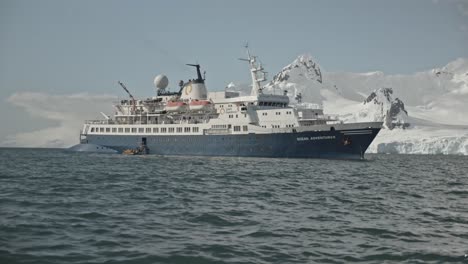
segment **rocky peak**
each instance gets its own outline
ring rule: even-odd
[[[372,111],[377,120],[374,121],[383,121],[386,128],[391,129],[396,127],[405,128],[409,126],[408,119],[408,113],[405,108],[403,101],[398,98],[393,99],[393,88],[380,88],[373,91],[363,102],[364,109],[360,112],[360,116],[368,116]]]
[[[267,86],[273,86],[274,84],[278,84],[282,82],[288,81],[292,77],[302,77],[311,80],[315,80],[320,83],[322,83],[322,76],[320,68],[318,64],[316,64],[310,55],[299,55],[293,62],[282,69],[279,73],[274,76],[272,80]]]
[[[380,88],[376,90],[375,90],[364,100],[363,104],[367,104],[372,102],[375,104],[377,104],[383,102],[391,102],[392,100],[393,89],[391,88]]]

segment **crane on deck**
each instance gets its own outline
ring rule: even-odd
[[[136,99],[134,97],[129,91],[126,87],[122,82],[118,81],[118,83],[125,91],[129,96],[131,98],[132,106],[132,114],[135,114],[136,110]]]

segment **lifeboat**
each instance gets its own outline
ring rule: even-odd
[[[189,105],[190,110],[195,111],[197,111],[208,110],[212,108],[212,104],[210,101],[206,100],[192,100]]]
[[[187,104],[181,101],[170,101],[166,103],[165,110],[169,112],[182,112],[187,110]]]

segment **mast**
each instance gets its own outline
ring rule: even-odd
[[[255,56],[251,55],[247,45],[245,45],[246,50],[247,54],[247,59],[241,58],[238,60],[246,61],[249,63],[252,81],[252,86],[251,95],[253,96],[257,96],[257,95],[262,93],[261,82],[266,81],[266,73],[260,62],[257,65],[257,56]]]

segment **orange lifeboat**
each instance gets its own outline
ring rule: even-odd
[[[182,112],[187,110],[187,104],[181,101],[170,101],[166,103],[165,110],[169,112]]]
[[[207,110],[211,108],[212,108],[212,102],[207,100],[192,100],[189,105],[190,110],[194,111],[198,111]]]

